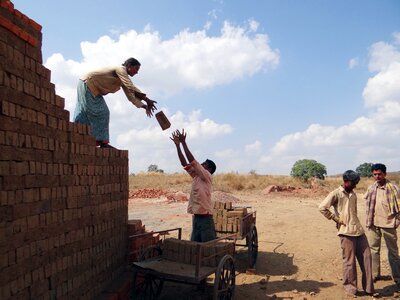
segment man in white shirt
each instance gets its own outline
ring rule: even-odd
[[[212,186],[212,174],[216,171],[216,166],[214,162],[208,159],[201,164],[194,158],[186,143],[186,132],[177,130],[172,133],[171,140],[175,143],[181,164],[193,179],[191,192],[187,212],[194,215],[193,216],[191,240],[198,242],[206,242],[216,238],[215,227],[213,219],[211,200]],[[181,144],[187,157],[187,161],[181,149],[180,144]]]

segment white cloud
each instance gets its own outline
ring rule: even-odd
[[[219,18],[217,16],[217,9],[214,9],[208,12],[209,17],[210,16],[214,19],[215,19]]]
[[[250,31],[245,27],[234,26],[227,22],[224,23],[219,36],[208,36],[205,30],[194,31],[184,30],[168,40],[163,40],[157,31],[152,31],[151,26],[146,26],[145,31],[140,33],[133,30],[127,31],[114,39],[106,35],[101,37],[95,42],[82,41],[81,46],[83,58],[81,62],[66,61],[60,54],[55,54],[48,59],[45,65],[52,69],[53,81],[57,86],[57,93],[66,98],[71,96],[68,87],[74,89],[76,84],[76,79],[81,73],[107,65],[120,64],[129,57],[134,56],[143,64],[140,73],[132,80],[143,90],[157,98],[164,95],[171,96],[185,89],[193,89],[210,88],[215,86],[227,84],[235,80],[252,75],[264,69],[275,68],[279,63],[279,50],[269,47],[269,37],[265,34],[252,34],[256,29],[254,20],[249,23]],[[71,78],[61,78],[67,75]]]
[[[131,117],[112,125],[119,127],[117,134],[116,142],[120,149],[129,149],[130,161],[130,170],[146,170],[150,164],[157,164],[161,168],[167,171],[177,171],[180,167],[179,161],[176,155],[175,147],[169,138],[174,130],[183,128],[187,133],[187,142],[196,159],[203,160],[203,155],[211,155],[206,142],[223,136],[228,135],[233,131],[229,124],[218,124],[211,120],[202,118],[200,111],[193,111],[188,117],[179,111],[170,117],[167,109],[163,110],[174,126],[164,131],[160,130],[159,125],[155,122],[151,125],[137,130],[141,126],[124,126],[124,123],[128,123],[135,118]],[[123,130],[120,128],[131,128]]]
[[[213,23],[209,21],[207,22],[206,23],[203,28],[207,31],[208,30],[211,28],[212,24]]]
[[[261,149],[262,143],[258,140],[257,140],[252,144],[245,145],[245,152],[249,154],[253,154],[258,153]]]
[[[350,59],[348,64],[348,68],[351,69],[355,68],[357,65],[358,67],[359,61],[357,57],[354,58]]]
[[[250,30],[254,32],[256,32],[257,31],[259,26],[259,22],[256,21],[252,19],[250,19],[249,22]]]
[[[381,41],[374,44],[369,48],[370,61],[368,65],[370,72],[379,72],[383,71],[389,67],[392,63],[396,62],[400,62],[400,53],[397,45],[393,44],[389,44]]]
[[[400,32],[397,32],[393,33],[394,44],[399,45],[400,43]]]
[[[372,108],[368,115],[360,117],[349,124],[337,127],[318,124],[313,124],[303,131],[290,134],[283,137],[265,154],[260,159],[260,163],[264,166],[266,173],[278,173],[289,174],[292,166],[298,159],[313,158],[329,167],[328,174],[336,174],[352,168],[354,169],[363,162],[381,162],[386,164],[390,170],[400,170],[400,162],[398,155],[400,148],[400,53],[399,44],[390,44],[382,42],[377,42],[370,47],[370,57],[369,68],[371,72],[376,72],[367,82],[363,92],[364,101],[366,105]]]
[[[165,40],[148,24],[141,33],[131,29],[118,35],[118,31],[114,31],[112,36],[104,35],[94,42],[81,41],[82,61],[68,60],[60,54],[54,54],[48,58],[45,64],[52,72],[52,81],[56,86],[56,93],[65,99],[67,108],[71,113],[72,118],[76,101],[76,85],[81,74],[108,65],[120,65],[129,57],[135,57],[143,64],[140,73],[131,79],[138,87],[156,99],[166,102],[168,98],[186,89],[203,89],[228,84],[235,80],[251,76],[260,71],[277,67],[280,59],[279,50],[270,48],[267,34],[256,33],[259,24],[252,20],[242,27],[225,22],[218,36],[208,35],[206,28],[212,24],[206,24],[205,29],[196,31],[183,30],[170,39]],[[163,109],[174,126],[165,131],[161,131],[154,118],[149,120],[142,109],[137,109],[128,102],[123,91],[105,96],[111,113],[110,130],[111,143],[118,148],[130,150],[130,165],[132,171],[146,170],[148,165],[156,163],[162,169],[175,171],[179,166],[179,160],[170,158],[177,155],[169,137],[173,129],[184,128],[190,133],[190,141],[197,156],[209,155],[212,150],[206,144],[216,139],[232,133],[234,128],[229,124],[223,124],[202,116],[200,110],[195,110],[186,115],[179,111],[171,113],[165,108]],[[210,15],[217,17],[215,9]]]
[[[217,151],[215,152],[215,156],[218,158],[225,158],[223,159],[235,158],[239,153],[236,151],[232,149],[224,149],[226,150]]]
[[[396,102],[400,102],[400,53],[399,48],[400,44],[390,44],[382,42],[374,43],[370,48],[370,59],[369,68],[371,72],[378,72],[376,75],[369,79],[365,88],[364,89],[363,94],[366,106],[372,107],[381,105],[384,103],[393,101]]]

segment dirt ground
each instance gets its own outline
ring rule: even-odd
[[[259,192],[250,193],[233,194],[238,201],[233,206],[248,206],[255,210],[257,215],[256,225],[258,233],[259,249],[255,275],[246,271],[246,249],[237,247],[236,264],[236,278],[235,299],[347,299],[343,292],[342,283],[342,269],[340,243],[336,233],[334,222],[326,219],[318,210],[318,205],[324,197],[324,193],[314,193],[307,195],[292,193],[275,193],[263,194]],[[183,239],[189,239],[191,228],[191,216],[186,213],[187,201],[173,202],[162,196],[158,198],[138,198],[130,199],[129,206],[129,219],[141,219],[147,230],[161,230],[179,227],[183,227]],[[212,293],[213,278],[209,278],[206,293],[202,293],[194,286],[171,283],[166,283],[163,289],[161,299],[208,299]],[[381,294],[381,299],[398,299],[393,281],[389,279],[375,283],[375,290]],[[390,275],[386,249],[383,245],[382,254],[382,275]],[[365,221],[364,204],[362,200],[362,195],[359,195],[358,211],[361,222]],[[371,296],[359,296],[358,299],[371,299]],[[361,290],[361,281],[359,277],[359,290]],[[360,278],[360,269],[358,273]]]

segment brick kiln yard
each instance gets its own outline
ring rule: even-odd
[[[118,284],[126,263],[127,235],[128,171],[128,152],[124,150],[95,148],[96,142],[88,126],[69,122],[69,112],[65,110],[64,99],[56,94],[50,70],[43,66],[41,49],[42,37],[41,26],[15,8],[11,1],[1,0],[0,6],[0,172],[0,299],[127,299],[130,289],[123,290],[125,298],[107,286],[115,280]],[[246,253],[237,253],[236,299],[341,299],[343,295],[341,284],[341,254],[335,226],[320,214],[316,207],[325,195],[289,190],[272,189],[273,193],[249,192],[231,195],[218,192],[213,195],[220,201],[231,201],[238,206],[250,206],[257,211],[257,225],[259,244],[259,254],[255,272],[246,272]],[[141,219],[148,230],[163,230],[178,227],[183,227],[183,238],[188,240],[191,227],[191,216],[186,213],[185,194],[148,190],[131,193],[129,204],[129,219]],[[205,299],[195,287],[166,284],[161,299]],[[394,299],[392,281],[377,282],[376,289],[388,299]],[[382,275],[389,275],[385,248],[383,250]],[[361,221],[365,219],[363,201],[358,201]]]
[[[257,211],[257,225],[259,245],[259,251],[255,274],[246,271],[246,248],[237,247],[235,299],[346,299],[343,292],[341,279],[342,273],[341,250],[334,223],[327,220],[318,212],[318,205],[324,197],[324,193],[313,193],[279,192],[264,194],[257,192],[249,192],[230,194],[216,191],[213,196],[213,200],[222,201],[232,201],[235,206],[250,206]],[[141,219],[147,230],[161,230],[179,227],[183,228],[183,239],[189,239],[191,227],[191,216],[186,213],[187,201],[172,200],[171,193],[149,189],[136,192],[131,192],[129,202],[129,219]],[[161,299],[205,299],[195,286],[168,283],[163,288]],[[395,299],[393,284],[391,280],[377,282],[375,287],[381,294],[383,299]],[[383,275],[390,275],[386,249],[383,249],[382,260]],[[358,201],[358,210],[361,221],[365,221],[364,206],[363,201]],[[211,284],[207,290],[210,296],[212,292]],[[359,299],[371,299],[371,297],[363,296]],[[360,200],[363,195],[358,195]]]

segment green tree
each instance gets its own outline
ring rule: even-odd
[[[300,160],[296,161],[292,168],[291,172],[291,176],[302,179],[302,180],[306,181],[311,178],[313,177],[324,180],[326,174],[327,174],[326,168],[323,164],[316,162],[318,161],[307,159],[302,159],[304,160]]]
[[[368,178],[372,176],[371,168],[373,164],[374,163],[366,163],[366,162],[360,165],[356,168],[356,172],[361,176],[359,177],[368,177]]]
[[[154,164],[150,164],[152,165],[149,165],[148,170],[148,172],[153,172],[164,173],[164,170],[158,168],[158,166]]]

